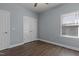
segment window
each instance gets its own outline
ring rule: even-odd
[[[79,36],[79,12],[78,11],[76,12],[68,13],[61,16],[61,32],[62,36],[69,37],[74,37],[78,38]]]

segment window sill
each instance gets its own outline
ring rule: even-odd
[[[73,36],[65,35],[61,35],[62,37],[73,38],[79,38],[78,36]]]

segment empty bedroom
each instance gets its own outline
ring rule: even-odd
[[[79,56],[79,3],[0,3],[0,56]]]

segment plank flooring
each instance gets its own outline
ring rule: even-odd
[[[13,48],[7,49],[0,51],[0,56],[79,56],[79,51],[77,51],[65,48],[51,44],[37,40],[38,41],[33,41],[22,45],[20,46],[15,47]]]

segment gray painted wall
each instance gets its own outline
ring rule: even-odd
[[[23,16],[29,16],[37,18],[37,14],[34,13],[19,6],[15,4],[0,4],[0,8],[1,10],[5,10],[10,12],[10,35],[11,33],[10,38],[11,41],[10,42],[11,45],[17,44],[23,42]],[[12,28],[15,28],[15,31],[12,30]]]
[[[73,38],[61,37],[60,34],[60,15],[70,12],[78,11],[79,9],[79,4],[78,4],[72,3],[74,4],[65,4],[61,6],[59,6],[53,9],[46,11],[48,12],[41,13],[39,19],[39,24],[38,22],[39,26],[38,28],[39,28],[38,32],[39,31],[38,37],[42,39],[54,42],[62,44],[69,46],[75,47],[79,48],[79,38]]]

